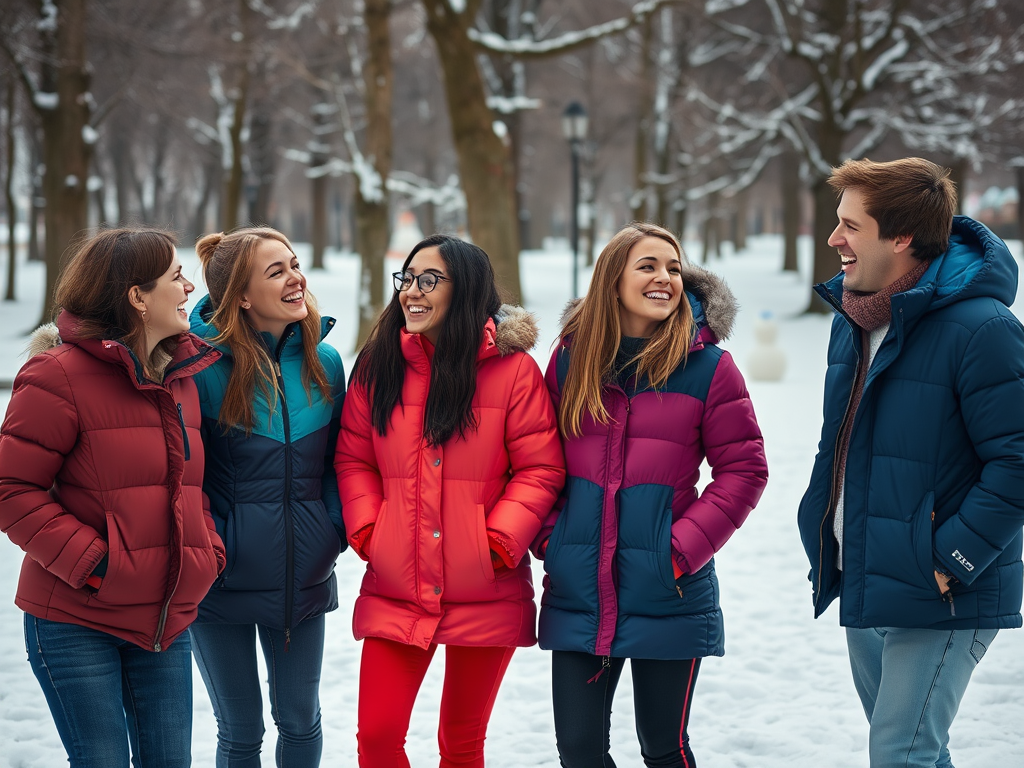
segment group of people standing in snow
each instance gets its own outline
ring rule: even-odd
[[[267,663],[278,766],[318,766],[322,750],[319,693],[327,613],[339,606],[334,561],[348,546],[368,564],[352,616],[355,638],[363,641],[358,690],[358,764],[363,768],[408,768],[404,747],[415,697],[438,645],[446,647],[438,739],[441,768],[481,767],[487,723],[514,649],[538,643],[552,654],[552,698],[558,758],[565,768],[615,765],[608,753],[612,700],[624,663],[631,662],[637,729],[644,765],[695,767],[687,726],[701,659],[725,653],[714,557],[757,504],[768,478],[763,441],[740,371],[718,343],[728,337],[738,307],[721,278],[688,263],[674,235],[659,226],[633,222],[614,235],[596,262],[588,294],[569,306],[545,376],[529,354],[539,333],[530,313],[502,303],[488,256],[476,245],[442,234],[419,242],[393,277],[395,290],[346,379],[340,357],[323,339],[335,322],[320,315],[290,242],[273,228],[253,227],[205,236],[196,247],[209,293],[187,317],[188,282],[168,232],[137,229],[104,230],[79,246],[56,287],[57,323],[36,333],[33,354],[18,375],[0,437],[0,527],[26,552],[16,602],[25,613],[26,649],[73,767],[190,765],[193,654],[209,693],[218,725],[217,766],[259,766],[264,732],[256,639]],[[848,162],[833,172],[841,222],[829,240],[842,257],[843,273],[818,289],[835,308],[822,439],[798,522],[810,562],[816,616],[838,595],[855,681],[870,724],[871,766],[948,766],[947,733],[971,673],[999,629],[1020,626],[1024,458],[1024,331],[1008,309],[1016,288],[1016,266],[1002,243],[979,223],[953,215],[956,194],[942,168],[913,158],[893,163]],[[529,553],[543,560],[546,573],[538,623]],[[712,480],[696,490],[704,460]]]

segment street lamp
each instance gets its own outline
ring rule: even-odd
[[[586,111],[579,102],[573,101],[565,109],[562,116],[563,135],[569,143],[571,152],[572,188],[571,228],[570,235],[572,255],[572,298],[578,297],[578,289],[579,193],[580,184],[579,173],[579,159],[587,133],[588,119]]]

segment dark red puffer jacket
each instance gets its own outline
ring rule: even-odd
[[[224,550],[201,494],[204,458],[200,433],[200,407],[192,375],[215,361],[220,353],[191,334],[182,335],[160,385],[144,379],[137,360],[121,342],[80,338],[78,319],[64,311],[57,325],[63,343],[34,355],[19,372],[0,435],[0,528],[26,552],[16,598],[17,607],[39,618],[91,627],[156,651],[164,650],[195,618],[198,605],[224,564]],[[98,592],[85,587],[85,581],[105,554],[108,566]]]

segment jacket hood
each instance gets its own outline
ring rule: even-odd
[[[721,277],[708,270],[691,263],[683,263],[682,276],[685,292],[690,304],[699,333],[705,329],[713,336],[712,342],[722,341],[730,337],[739,306],[732,291]],[[567,304],[560,318],[559,325],[563,327],[582,302],[582,298],[576,298]]]
[[[61,345],[65,342],[78,344],[95,356],[124,364],[134,373],[138,381],[142,382],[142,367],[132,350],[116,339],[99,339],[81,336],[82,322],[79,317],[63,309],[54,323],[47,323],[34,330],[26,347],[26,357],[31,358]],[[191,333],[185,331],[176,338],[177,345],[172,354],[159,347],[155,349],[151,363],[161,375],[174,363],[176,375],[190,376],[214,362],[221,355],[216,349]]]
[[[495,325],[494,340],[500,355],[505,356],[517,352],[527,352],[535,346],[539,335],[539,329],[534,314],[519,306],[503,303],[494,317]]]
[[[198,302],[190,315],[190,328],[191,332],[213,346],[226,356],[231,356],[231,351],[229,345],[211,341],[220,333],[211,321],[214,311],[209,293]],[[324,339],[337,322],[334,318],[322,315],[320,341]],[[301,354],[301,334],[296,334],[294,338],[286,339],[285,348],[297,347]],[[263,337],[267,347],[273,352],[274,348],[274,343],[270,334],[263,333]],[[294,323],[288,327],[296,326],[301,327],[300,323]]]
[[[27,358],[31,358],[48,350],[59,346],[62,342],[59,331],[55,323],[47,323],[33,331],[25,350]]]
[[[986,297],[994,299],[1009,307],[1014,301],[1018,283],[1018,266],[1004,243],[983,224],[964,216],[954,216],[948,250],[933,260],[915,287],[905,292],[908,301],[913,309],[920,313],[972,298]],[[827,291],[841,302],[844,273],[840,273],[826,283],[816,287],[820,292]]]

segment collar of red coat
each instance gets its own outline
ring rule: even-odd
[[[415,367],[421,368],[425,371],[429,371],[433,352],[433,345],[420,334],[409,333],[406,329],[401,328],[401,347],[403,355],[408,362]],[[483,336],[478,350],[477,357],[478,362],[499,354],[496,338],[496,325],[493,318],[489,318],[484,327]],[[428,344],[432,349],[427,349]]]
[[[55,322],[61,343],[73,343],[96,358],[124,366],[137,387],[159,385],[144,378],[143,367],[132,351],[120,340],[108,339],[82,338],[83,323],[80,318],[63,309]],[[192,376],[215,362],[222,355],[215,348],[192,333],[185,332],[176,337],[176,346],[165,371],[164,386],[174,379]]]

